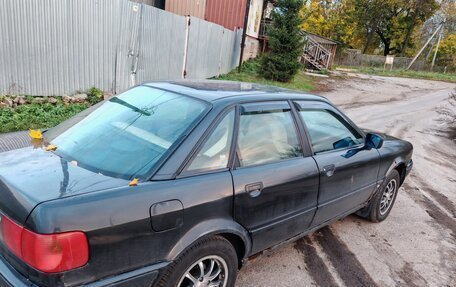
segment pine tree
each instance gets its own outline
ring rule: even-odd
[[[261,67],[259,72],[264,78],[283,82],[291,81],[298,71],[301,65],[298,60],[302,53],[304,42],[303,37],[300,33],[300,26],[302,23],[302,19],[300,15],[300,10],[303,4],[303,0],[276,0],[276,7],[272,13],[272,25],[269,31],[268,35],[270,51],[261,58]]]

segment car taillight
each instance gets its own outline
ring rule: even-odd
[[[89,252],[88,244],[86,236],[83,232],[71,232],[52,234],[37,234],[17,224],[7,217],[2,215],[1,226],[1,230],[4,243],[14,254],[26,263],[43,272],[50,273],[61,272],[66,271],[80,267],[84,265],[88,262]]]

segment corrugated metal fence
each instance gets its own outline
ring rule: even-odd
[[[138,83],[155,80],[191,78],[208,78],[227,72],[236,67],[239,58],[241,30],[231,31],[221,26],[192,17],[183,17],[143,4],[139,4],[124,0],[43,0],[38,2],[34,0],[2,0],[0,12],[0,94],[56,95],[69,94],[86,90],[94,86],[104,90],[118,93]]]

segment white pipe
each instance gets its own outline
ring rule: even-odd
[[[185,34],[184,51],[183,60],[182,75],[182,79],[185,79],[186,77],[186,69],[187,59],[188,45],[189,31],[189,27],[191,23],[190,20],[190,16],[186,16],[186,27]]]

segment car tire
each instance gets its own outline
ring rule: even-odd
[[[238,270],[238,260],[236,251],[233,246],[228,240],[221,236],[214,236],[198,241],[188,248],[175,260],[165,270],[155,285],[158,287],[171,287],[192,286],[192,281],[198,280],[206,284],[209,281],[213,283],[220,282],[222,287],[234,287]]]
[[[369,203],[368,206],[358,212],[357,214],[373,222],[380,222],[386,219],[391,211],[395,202],[400,184],[400,178],[399,174],[397,170],[392,170]]]

